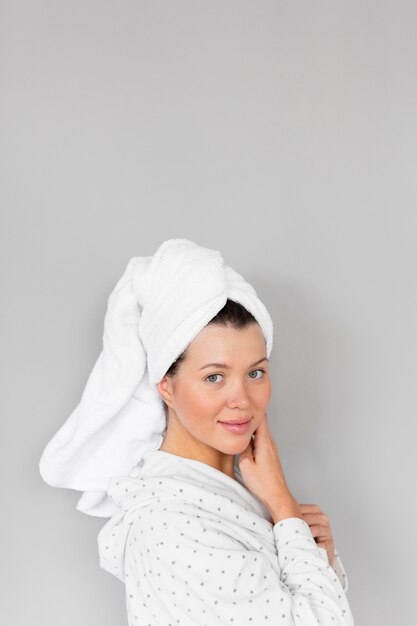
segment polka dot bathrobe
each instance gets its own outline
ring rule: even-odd
[[[268,509],[245,487],[237,465],[235,469],[237,480],[202,462],[182,457],[157,449],[146,453],[139,477],[110,477],[108,485],[108,497],[119,507],[98,534],[98,547],[101,567],[125,583],[128,626],[212,626],[216,625],[255,626],[354,626],[354,621],[347,597],[348,578],[336,549],[333,567],[329,565],[327,551],[317,545],[307,523],[296,516],[271,524]]]

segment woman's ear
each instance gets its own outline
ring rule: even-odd
[[[171,379],[167,376],[164,376],[158,384],[157,382],[157,388],[160,396],[167,406],[172,406],[173,402],[172,383]]]

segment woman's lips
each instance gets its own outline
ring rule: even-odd
[[[239,434],[245,433],[249,428],[250,426],[251,418],[246,421],[241,423],[233,423],[219,422],[226,430]]]

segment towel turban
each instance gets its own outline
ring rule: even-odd
[[[103,346],[90,374],[78,405],[43,450],[39,465],[42,478],[48,485],[83,491],[75,509],[93,516],[110,517],[115,511],[115,505],[107,496],[108,479],[112,476],[138,476],[144,454],[149,450],[159,449],[166,426],[164,404],[156,386],[176,359],[196,336],[230,299],[241,304],[255,317],[265,337],[267,356],[272,351],[273,325],[270,315],[253,288],[241,275],[225,264],[219,251],[200,246],[187,239],[168,239],[161,244],[153,256],[132,257],[109,297],[104,323]]]

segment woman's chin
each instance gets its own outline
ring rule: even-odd
[[[246,433],[243,437],[243,435],[236,437],[236,441],[232,441],[228,442],[223,441],[216,448],[225,454],[234,455],[240,454],[246,450],[251,440],[251,433]]]

